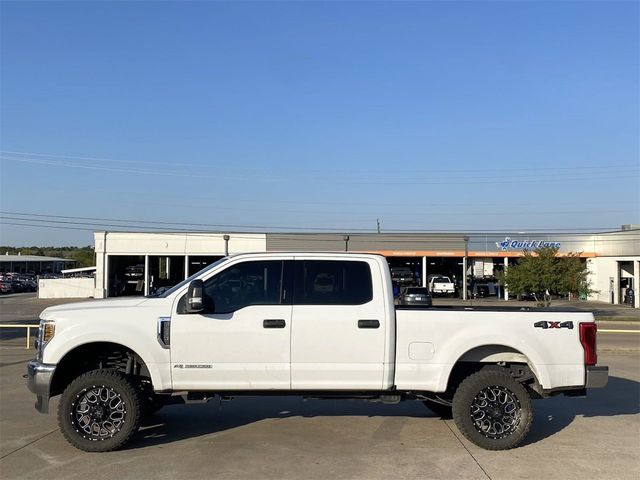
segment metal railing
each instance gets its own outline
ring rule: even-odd
[[[0,328],[27,328],[26,344],[25,348],[28,349],[30,348],[31,329],[33,328],[38,329],[40,324],[0,324]]]

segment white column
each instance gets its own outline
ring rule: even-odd
[[[503,291],[504,299],[505,301],[509,300],[509,293],[507,287],[505,286]],[[506,273],[506,269],[507,271],[509,264],[508,266],[509,259],[510,258],[506,257],[504,259],[504,270]]]
[[[189,255],[185,255],[184,268],[184,277],[185,279],[188,278],[189,274]]]
[[[422,285],[423,287],[427,287],[427,257],[423,255],[422,262]]]
[[[615,304],[619,304],[621,303],[620,294],[620,270],[621,270],[619,261],[616,261],[615,264],[614,288],[614,299],[613,303]]]
[[[640,281],[640,261],[633,261],[634,274],[633,287],[635,297],[634,300],[634,308],[640,308],[640,297],[639,293]]]
[[[467,262],[467,256],[463,257],[463,294],[462,299],[467,301],[468,297],[468,290],[467,271],[468,267]]]
[[[107,232],[102,232],[102,235],[94,234],[95,244],[95,259],[96,263],[95,282],[94,298],[106,298],[108,295],[108,255],[106,254],[107,246]]]
[[[145,296],[149,295],[149,255],[145,255],[144,274],[144,294]]]

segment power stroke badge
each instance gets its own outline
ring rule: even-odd
[[[209,369],[213,368],[213,364],[176,364],[175,363],[174,368],[179,369]]]

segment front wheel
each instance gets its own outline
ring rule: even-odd
[[[105,452],[119,448],[129,441],[139,427],[141,416],[141,398],[136,384],[124,373],[114,370],[101,369],[88,372],[80,376],[70,383],[63,393],[58,410],[58,423],[62,433],[69,443],[81,450],[89,452]]]
[[[533,419],[533,414],[530,396],[526,389],[506,373],[493,369],[484,369],[466,378],[459,386],[455,393],[453,400],[453,417],[457,427],[466,438],[475,444],[485,449],[492,450],[504,450],[516,447],[523,441],[530,429]]]

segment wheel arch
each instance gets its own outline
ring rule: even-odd
[[[120,343],[104,341],[93,341],[78,345],[65,353],[57,364],[51,383],[50,396],[61,394],[69,383],[82,374],[95,369],[112,369],[136,376],[152,383],[152,376],[148,366],[140,355],[133,349]]]
[[[489,365],[494,365],[508,368],[514,378],[530,383],[534,386],[539,385],[540,373],[531,358],[519,349],[508,345],[496,343],[480,345],[470,348],[458,356],[456,361],[452,365],[446,376],[446,392],[454,392],[459,384],[468,376],[479,371]]]

